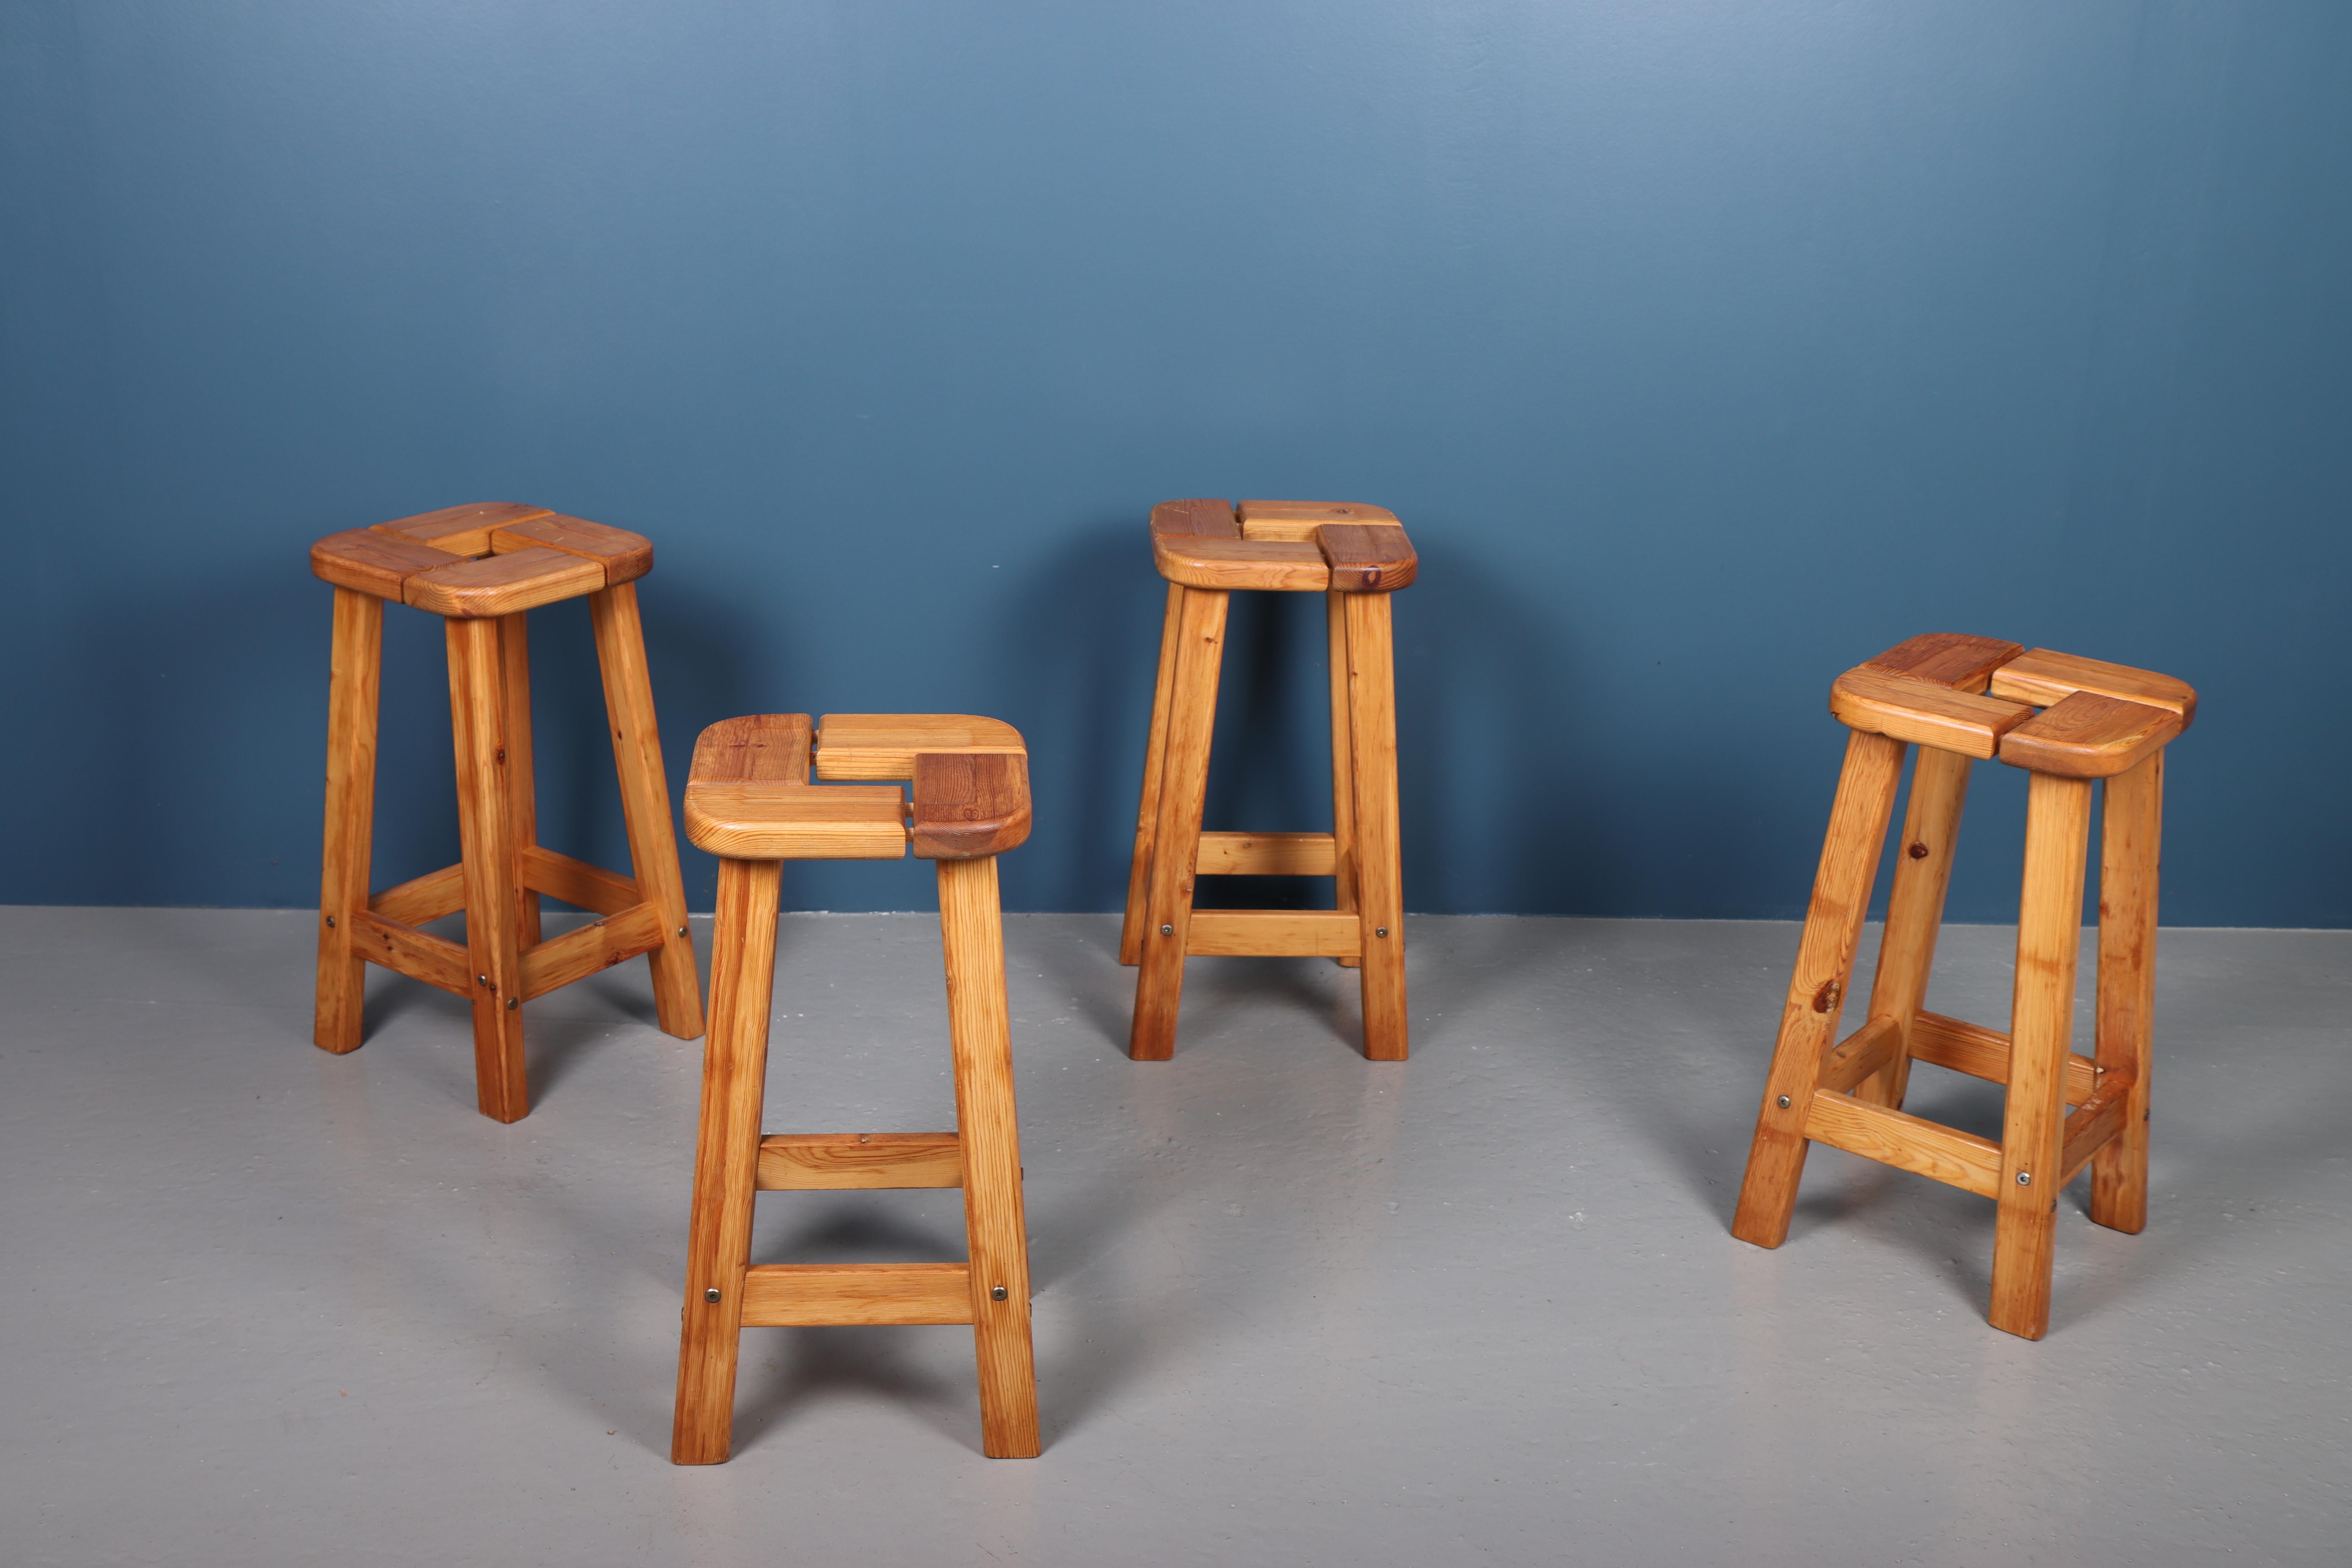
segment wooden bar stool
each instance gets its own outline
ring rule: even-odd
[[[792,1325],[972,1324],[986,1455],[1026,1458],[1039,1452],[1020,1156],[1011,1057],[996,858],[1026,839],[1031,818],[1024,742],[1012,727],[987,719],[935,715],[826,715],[813,746],[816,780],[857,782],[841,789],[811,785],[811,721],[803,714],[728,720],[698,739],[685,801],[688,839],[721,858],[706,1063],[698,1139],[672,1459],[675,1464],[715,1464],[728,1459],[740,1329]],[[937,862],[958,1131],[940,1133],[761,1134],[782,861],[788,859],[900,859],[908,852]],[[962,1187],[969,1262],[751,1266],[749,1249],[756,1190]],[[911,809],[895,782],[912,781]]]
[[[1121,942],[1121,963],[1139,966],[1130,1041],[1133,1060],[1171,1058],[1187,955],[1326,956],[1360,969],[1365,1053],[1372,1060],[1405,1060],[1408,1046],[1401,876],[1391,594],[1415,580],[1417,556],[1393,514],[1378,507],[1340,503],[1186,500],[1159,504],[1150,517],[1156,566],[1170,585]],[[1206,784],[1229,595],[1234,590],[1324,593],[1327,596],[1334,826],[1332,834],[1202,832]],[[1335,908],[1328,911],[1194,911],[1195,878],[1202,875],[1306,875],[1335,878]]]
[[[1786,1238],[1809,1141],[1820,1141],[1998,1201],[1990,1316],[1992,1326],[2034,1340],[2047,1330],[2057,1195],[2087,1163],[2093,1169],[2090,1215],[2097,1224],[2135,1235],[2146,1226],[2149,1072],[2164,748],[2194,718],[2194,689],[2168,676],[1992,639],[1935,633],[1911,639],[1836,679],[1830,709],[1852,731],[1733,1226],[1738,1237],[1770,1248]],[[2031,773],[2011,1028],[2005,1034],[1922,1010],[1971,762],[1993,757]],[[1920,747],[1867,1016],[1860,1028],[1832,1048],[1907,743]],[[1901,1110],[1912,1061],[1929,1062],[2007,1086],[2003,1134],[1999,1143],[1907,1115]],[[2106,781],[2099,895],[2095,1055],[2070,1052],[2093,784]]]
[[[649,954],[659,1027],[682,1039],[702,1034],[702,1012],[634,584],[652,568],[652,546],[643,536],[527,505],[493,503],[452,508],[327,537],[311,548],[313,573],[335,586],[325,826],[314,1042],[340,1055],[361,1046],[364,963],[371,962],[470,999],[482,1113],[509,1123],[529,1111],[520,1004],[638,954]],[[391,600],[446,617],[462,853],[461,863],[372,896],[369,892],[383,609]],[[634,875],[625,879],[537,844],[525,613],[535,606],[587,596],[614,742]],[[597,921],[543,942],[539,900],[543,894],[595,912]],[[463,946],[416,928],[462,909],[467,915]]]

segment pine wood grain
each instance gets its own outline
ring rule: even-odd
[[[2188,683],[2163,674],[2037,647],[2007,660],[1993,679],[1991,695],[2043,707],[2053,706],[2075,692],[2084,691],[2174,712],[2181,718],[2184,730],[2194,720],[2198,694]]]
[[[974,1321],[968,1265],[943,1263],[769,1265],[751,1267],[744,1276],[742,1327],[960,1325]],[[1034,1457],[1031,1455],[1005,1456],[990,1450],[990,1457]]]
[[[2000,737],[2000,760],[2005,763],[2039,773],[2087,780],[2107,778],[2129,770],[2159,750],[2182,731],[2183,721],[2177,712],[2076,690]]]
[[[1913,778],[1867,1016],[1888,1020],[1896,1035],[1885,1063],[1855,1089],[1857,1099],[1895,1109],[1901,1108],[1907,1089],[1910,1034],[1931,973],[1971,766],[1971,760],[1953,752],[1921,746],[1913,765]]]
[[[527,950],[542,939],[541,900],[520,872],[520,865],[536,843],[535,775],[526,614],[518,614],[499,618],[498,640],[501,687],[501,729],[509,803],[509,816],[518,853],[515,912],[519,942]]]
[[[996,860],[992,858],[938,861],[938,884],[970,1259],[968,1308],[973,1324],[985,1452],[991,1458],[1032,1458],[1040,1452],[1020,1149],[1010,1043]]]
[[[1239,875],[1333,876],[1337,859],[1334,835],[1316,833],[1270,833],[1202,832],[1196,865],[1196,875]]]
[[[1370,1060],[1404,1061],[1410,1053],[1407,1002],[1391,595],[1352,594],[1343,598],[1348,649],[1350,745],[1355,794],[1352,819],[1360,935],[1361,1004],[1366,1057]]]
[[[461,563],[465,557],[416,542],[362,528],[328,536],[312,545],[310,559],[313,574],[337,586],[385,600],[403,601],[405,580],[418,573]]]
[[[653,567],[653,543],[642,535],[578,518],[551,513],[531,520],[494,529],[489,537],[490,550],[501,554],[536,548],[552,549],[597,562],[604,571],[604,586],[614,586],[646,576]]]
[[[352,920],[367,908],[372,854],[373,804],[380,686],[383,599],[363,591],[339,584],[333,597],[320,901],[314,1010],[314,1044],[335,1054],[357,1050],[363,1039],[364,960],[353,944]]]
[[[1988,1140],[1890,1109],[1834,1093],[1808,1091],[1803,1136],[1989,1197],[1995,1197],[2001,1176],[2001,1146]]]
[[[684,801],[688,841],[708,853],[743,859],[898,859],[906,857],[905,795],[895,786],[820,786],[768,783],[689,782]]]
[[[589,601],[631,857],[632,878],[640,895],[659,917],[664,942],[648,953],[658,1026],[679,1039],[698,1037],[705,1030],[698,977],[689,930],[668,793],[646,660],[635,584],[626,583],[593,593]]]
[[[379,893],[368,901],[367,909],[388,921],[412,926],[425,924],[463,909],[465,893],[462,864],[445,868]]]
[[[551,549],[534,549],[504,555],[489,555],[413,574],[403,584],[404,601],[413,607],[452,618],[497,618],[604,589],[604,572],[596,563]]]
[[[521,956],[522,995],[526,1002],[656,948],[667,936],[657,911],[649,904],[639,903],[526,950]]]
[[[522,990],[520,935],[511,913],[517,907],[520,875],[518,848],[511,824],[501,711],[502,686],[497,622],[479,618],[451,618],[446,622],[466,907],[485,915],[467,921],[467,965],[476,981],[468,994],[472,1005],[478,1106],[484,1114],[505,1123],[520,1120],[529,1109],[520,1001]]]
[[[706,1047],[696,1151],[677,1390],[674,1414],[673,1464],[721,1464],[731,1450],[731,1420],[757,1174],[781,876],[780,862],[724,859],[719,866],[711,983],[711,1012]]]
[[[990,718],[956,714],[824,714],[818,722],[814,756],[814,776],[822,781],[861,782],[906,781],[913,779],[916,756],[927,752],[962,752],[988,755],[1025,756],[1025,743],[1013,726]]]
[[[522,503],[472,503],[446,508],[377,524],[373,531],[430,545],[461,557],[479,557],[492,551],[491,536],[497,530],[550,515],[549,510]]]
[[[1786,1237],[1805,1160],[1807,1118],[1824,1054],[1835,1034],[1898,782],[1906,747],[1900,741],[1858,729],[1850,737],[1781,1020],[1733,1226],[1734,1236],[1760,1247],[1777,1247]]]
[[[1910,1039],[1914,1058],[1995,1083],[2008,1083],[2011,1047],[2009,1035],[1924,1010],[1916,1014]],[[2080,1105],[2095,1091],[2100,1074],[2097,1063],[2092,1057],[2070,1053],[2064,1068],[2064,1099],[2067,1103]]]
[[[1331,587],[1331,569],[1318,546],[1312,542],[1160,535],[1154,537],[1155,566],[1165,579],[1189,587],[1215,591],[1254,590],[1262,591],[1325,592]]]
[[[760,1190],[839,1190],[950,1188],[962,1186],[962,1155],[958,1133],[875,1133],[855,1134],[767,1134],[760,1140],[757,1181]]]
[[[2161,750],[2104,785],[2095,1026],[2095,1058],[2109,1076],[2130,1075],[2116,1139],[2099,1149],[2094,1162],[2089,1216],[2097,1224],[2129,1234],[2141,1233],[2147,1220],[2150,1093],[2162,803],[2165,753]]]
[[[1964,634],[1931,633],[1915,637],[1865,662],[1864,668],[1923,679],[1965,692],[1983,693],[1995,670],[2021,653],[2021,644]]]
[[[469,969],[466,947],[399,923],[368,910],[349,917],[354,952],[369,962],[471,1001],[478,989],[474,970]]]
[[[1141,961],[1151,861],[1162,781],[1171,693],[1177,665],[1176,653],[1185,591],[1181,584],[1170,584],[1167,593],[1153,701],[1123,918],[1119,954],[1120,963],[1132,967]]]
[[[805,714],[772,714],[728,719],[710,725],[698,736],[690,765],[689,782],[808,783],[814,721]]]
[[[1225,593],[1204,590],[1185,593],[1178,636],[1167,737],[1129,1046],[1131,1060],[1171,1059],[1180,1009],[1215,706],[1229,598]]]
[[[1328,590],[1339,593],[1390,593],[1411,585],[1417,574],[1417,556],[1402,526],[1330,523],[1317,530],[1316,542],[1329,568]]]
[[[939,860],[991,857],[1011,850],[1026,840],[1032,825],[1025,757],[1020,754],[925,752],[916,755],[906,829],[909,852],[917,858]]]
[[[522,883],[532,890],[601,915],[612,915],[644,902],[633,880],[533,844],[523,850],[520,857]]]
[[[1353,911],[1288,910],[1195,910],[1192,913],[1186,953],[1192,956],[1316,956],[1335,958],[1360,956],[1366,937],[1360,914]]]
[[[1150,515],[1150,531],[1153,536],[1186,537],[1240,538],[1241,525],[1231,502],[1221,499],[1195,498],[1163,501],[1153,508]]]
[[[2048,1328],[2056,1205],[2062,1184],[2063,1097],[2074,1007],[2092,787],[2088,782],[2037,772],[2031,780],[2008,1085],[2002,1138],[2004,1170],[1999,1188],[1990,1321],[1996,1327],[2028,1339],[2040,1339]]]
[[[1964,693],[1916,677],[1887,673],[1864,666],[1843,673],[1833,683],[1830,706],[1832,715],[1852,728],[1980,760],[1994,757],[2003,734],[2033,717],[2025,706]]]
[[[1330,755],[1332,778],[1334,910],[1354,912],[1358,907],[1357,856],[1354,828],[1355,782],[1347,651],[1347,595],[1334,593],[1326,595],[1327,643],[1327,673],[1329,690]],[[1338,960],[1343,966],[1360,967],[1360,956]]]

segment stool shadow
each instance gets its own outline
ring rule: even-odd
[[[957,1384],[908,1365],[903,1352],[917,1342],[908,1334],[940,1334],[939,1328],[835,1327],[794,1329],[786,1360],[763,1353],[754,1364],[760,1375],[745,1382],[739,1362],[739,1405],[734,1423],[735,1450],[740,1453],[787,1422],[793,1409],[827,1392],[856,1392],[944,1411],[955,1408]],[[780,1239],[754,1248],[755,1263],[886,1261],[914,1259],[961,1260],[964,1248],[960,1227],[927,1227],[853,1194],[848,1202],[830,1205],[820,1214],[799,1216]],[[748,1362],[753,1341],[744,1342],[741,1352]],[[967,1396],[976,1411],[976,1391]]]

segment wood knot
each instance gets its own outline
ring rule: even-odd
[[[1839,1005],[1843,990],[1841,983],[1833,978],[1823,983],[1814,993],[1811,1003],[1812,1011],[1824,1014],[1832,1012]]]
[[[1915,841],[1908,846],[1906,852],[1909,858],[1915,859],[1924,859],[1929,855],[1929,848],[1924,842]]]

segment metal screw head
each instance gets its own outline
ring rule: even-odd
[[[478,974],[478,982],[481,984],[487,986],[490,984],[489,977],[485,973]]]
[[[510,1010],[519,1007],[519,998],[509,996],[506,1003],[506,1007]]]
[[[1388,928],[1384,927],[1376,928],[1375,935],[1378,938],[1385,939],[1389,934]]]
[[[332,915],[329,915],[325,917],[325,924],[331,929],[336,928],[336,917]]]
[[[1777,1098],[1777,1104],[1780,1109],[1790,1109],[1791,1101],[1790,1097],[1783,1095]]]
[[[1160,928],[1160,934],[1164,936],[1172,936],[1172,924],[1164,924]]]
[[[677,934],[680,937],[686,937],[688,933],[688,928],[683,925],[677,929]]]
[[[991,1288],[991,1300],[997,1301],[1003,1301],[1008,1299],[1007,1288],[1001,1285]]]
[[[2021,1171],[2016,1175],[2017,1184],[2021,1186],[2031,1186],[2032,1178],[2030,1172]]]
[[[708,1288],[704,1293],[704,1300],[709,1303],[718,1303],[721,1299],[721,1291],[716,1288]]]

